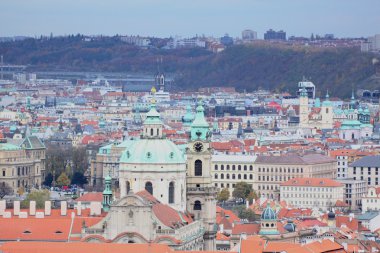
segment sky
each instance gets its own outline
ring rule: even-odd
[[[0,0],[0,37],[26,35],[24,36],[55,35],[81,34],[90,35],[113,35],[118,34],[163,37],[177,36],[190,37],[197,35],[202,35],[219,37],[225,34],[235,37],[241,37],[241,30],[248,29],[257,31],[259,38],[263,38],[265,31],[271,28],[275,30],[283,30],[287,32],[287,36],[305,36],[309,37],[311,33],[322,35],[331,33],[338,37],[365,37],[380,33],[380,0],[101,0]]]

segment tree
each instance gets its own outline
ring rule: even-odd
[[[218,194],[217,196],[217,200],[221,202],[223,201],[227,201],[229,199],[230,195],[230,193],[228,189],[227,188],[223,188]]]
[[[45,176],[45,180],[43,184],[47,186],[51,187],[53,181],[53,177],[52,173],[48,173],[46,177]]]
[[[60,176],[58,177],[57,181],[57,185],[60,186],[68,186],[70,184],[70,180],[67,176],[65,172],[62,172]]]
[[[71,180],[71,184],[74,184],[82,186],[88,183],[87,178],[82,174],[84,173],[79,172],[75,172]]]
[[[252,190],[247,197],[248,200],[250,204],[252,204],[254,199],[256,199],[254,200],[258,199],[258,197],[255,191]]]
[[[13,189],[6,183],[4,182],[0,184],[0,198],[1,200],[4,196],[8,195],[13,194]]]
[[[245,182],[238,182],[235,186],[235,188],[232,195],[233,195],[234,198],[239,199],[247,199],[249,195],[253,190],[251,185],[250,185]]]
[[[50,194],[48,190],[35,190],[33,191],[27,195],[27,198],[21,202],[21,207],[24,208],[28,208],[30,204],[30,201],[36,201],[36,208],[40,209],[43,208],[44,208],[45,202],[46,200],[47,202],[50,198]]]
[[[255,221],[255,213],[250,209],[246,209],[244,205],[240,205],[242,206],[236,206],[233,210],[240,219],[246,219],[250,222]]]

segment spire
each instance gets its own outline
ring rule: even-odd
[[[198,100],[198,105],[196,109],[196,113],[195,118],[191,125],[191,140],[195,140],[199,139],[202,140],[206,140],[209,136],[209,126],[204,116],[204,109],[201,100]]]
[[[326,100],[329,100],[329,92],[327,88],[326,96]]]
[[[160,118],[160,115],[156,109],[155,90],[154,86],[151,91],[152,91],[153,96],[151,100],[150,111],[146,114],[146,118],[143,124],[144,125],[143,136],[146,138],[157,138],[157,137],[161,138],[162,136],[162,132],[163,124]]]
[[[110,175],[110,170],[109,173],[105,178],[105,188],[103,192],[103,200],[102,204],[104,212],[105,211],[109,211],[110,205],[112,202],[112,186],[111,188],[112,183],[112,179]]]

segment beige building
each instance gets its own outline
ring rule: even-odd
[[[253,186],[255,180],[254,167],[253,165],[256,159],[256,156],[248,155],[235,155],[217,154],[213,154],[211,161],[211,169],[212,179],[214,186],[220,190],[226,187],[232,193],[236,183],[241,182],[245,182]]]
[[[349,165],[348,172],[348,178],[351,178],[355,180],[366,181],[368,186],[368,187],[372,186],[376,187],[379,186],[379,175],[380,159],[380,155],[376,155],[378,156],[367,156],[360,159],[356,161]]]
[[[45,177],[45,147],[41,141],[35,136],[31,136],[24,139],[15,140],[11,139],[9,140],[3,139],[0,145],[0,183],[7,184],[16,192],[21,186],[25,189],[34,187],[39,188],[41,185]]]
[[[290,205],[297,208],[315,208],[320,209],[324,211],[328,210],[335,205],[338,200],[343,202],[344,194],[344,185],[337,181],[327,178],[294,178],[285,182],[280,185],[280,200],[285,201]]]
[[[336,178],[336,161],[330,157],[319,154],[309,154],[307,155],[294,155],[272,156],[258,156],[255,161],[253,170],[256,171],[255,176],[256,174],[255,182],[253,186],[254,190],[260,192],[262,196],[273,199],[279,200],[280,194],[280,184],[281,184],[293,178],[300,178],[304,177],[311,178],[328,178],[332,179]]]
[[[368,190],[367,184],[366,182],[361,180],[346,179],[342,179],[338,181],[342,183],[343,183],[345,187],[344,200],[345,203],[349,205],[350,209],[355,210],[359,210],[362,206],[362,201],[363,195],[367,193],[367,188]]]
[[[362,212],[364,213],[368,211],[376,211],[380,210],[380,187],[374,188],[376,187],[369,187],[368,190],[368,192],[363,196],[362,201]]]

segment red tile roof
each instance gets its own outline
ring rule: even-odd
[[[101,192],[88,192],[90,193],[86,193],[75,200],[75,201],[88,202],[102,202],[102,200],[103,196]]]
[[[327,178],[293,178],[281,184],[281,186],[294,186],[321,187],[339,187],[343,186],[342,184],[337,181]]]

